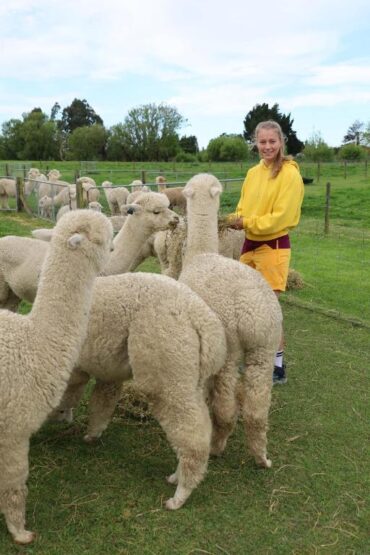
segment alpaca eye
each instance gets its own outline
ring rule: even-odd
[[[160,214],[160,211],[158,210],[153,210],[153,213],[157,215],[158,214]]]

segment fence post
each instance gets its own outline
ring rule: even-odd
[[[317,180],[319,184],[321,172],[321,166],[320,161],[318,161],[317,168]]]
[[[6,162],[5,169],[5,173],[8,178],[11,175],[10,172],[9,164],[7,163]]]
[[[146,182],[146,170],[141,170],[141,180],[144,185]]]
[[[84,208],[84,207],[83,190],[82,183],[80,182],[78,183],[76,183],[76,200],[77,208]]]
[[[325,221],[324,230],[325,234],[329,234],[329,216],[330,202],[330,198],[331,186],[330,182],[327,182],[326,187],[326,192],[325,211]]]
[[[32,215],[32,210],[28,207],[24,197],[24,181],[22,177],[16,177],[16,206],[17,212],[25,211],[30,215]]]

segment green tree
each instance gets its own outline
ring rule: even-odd
[[[70,106],[63,108],[60,126],[63,131],[68,134],[72,133],[76,129],[80,127],[88,127],[97,124],[103,126],[103,121],[102,119],[85,100],[74,99]],[[57,106],[55,103],[54,108]]]
[[[176,155],[179,149],[179,140],[177,131],[186,121],[179,113],[175,107],[163,104],[158,105],[151,103],[131,109],[125,119],[121,131],[122,145],[130,160],[139,160],[143,161],[148,160],[168,160]]]
[[[8,121],[3,123],[2,128],[2,133],[3,153],[4,159],[13,160],[17,160],[21,159],[20,154],[24,147],[24,139],[21,134],[22,121],[18,119],[12,119]]]
[[[324,141],[319,133],[314,133],[305,143],[303,152],[305,159],[316,162],[320,161],[324,161],[328,162],[333,160],[334,156],[334,151]]]
[[[208,159],[212,161],[233,161],[246,160],[248,157],[248,147],[244,139],[240,135],[230,134],[223,134],[218,137],[210,141],[207,147]]]
[[[196,154],[199,152],[199,148],[197,138],[197,137],[193,135],[191,136],[182,136],[180,139],[179,143],[181,148],[185,153]]]
[[[91,160],[101,160],[105,159],[105,150],[107,138],[107,132],[102,125],[95,124],[91,126],[80,127],[74,130],[69,137],[67,143],[67,151],[66,155],[68,159],[75,160],[82,160],[86,161]]]
[[[361,160],[364,156],[365,154],[363,148],[359,145],[355,144],[351,143],[353,144],[347,144],[343,146],[339,149],[338,154],[339,158],[343,160],[353,161],[357,161]]]
[[[31,112],[22,114],[23,120],[12,119],[4,123],[2,128],[3,132],[3,153],[8,159],[29,160],[54,160],[59,158],[59,146],[58,131],[56,123],[50,120],[46,114],[39,108],[34,108]]]
[[[255,105],[251,111],[246,116],[244,120],[244,137],[248,144],[253,144],[254,138],[254,130],[259,122],[269,120],[273,120],[279,123],[286,138],[286,149],[288,154],[295,155],[303,150],[305,144],[297,138],[296,133],[293,129],[294,120],[292,119],[290,114],[286,115],[282,114],[277,103],[270,108],[268,104],[264,103]]]

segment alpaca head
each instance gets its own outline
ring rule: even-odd
[[[135,222],[147,231],[153,232],[167,229],[170,227],[175,227],[179,221],[179,217],[176,213],[169,209],[169,201],[165,194],[154,192],[150,192],[148,193],[142,193],[136,198],[134,203],[122,206],[121,211],[122,215],[129,214],[132,218],[136,218]]]
[[[56,180],[60,178],[61,177],[61,173],[57,169],[53,169],[48,172],[47,176],[49,180]]]
[[[219,206],[220,196],[222,189],[222,185],[216,177],[210,174],[205,173],[201,173],[192,177],[187,183],[182,192],[187,200],[187,204],[192,205],[192,203],[196,202],[198,207],[200,203],[205,206],[213,205],[217,205],[217,210]]]
[[[30,179],[34,179],[40,175],[40,171],[36,168],[30,168],[28,172],[28,178]]]
[[[78,250],[80,254],[84,254],[95,267],[98,273],[108,261],[109,253],[112,248],[113,232],[112,225],[108,218],[101,213],[96,211],[79,209],[67,212],[59,220],[53,230],[52,242],[66,243],[71,250]]]
[[[103,207],[102,206],[99,202],[95,201],[91,201],[90,203],[89,201],[88,208],[91,210],[98,211],[96,212],[101,212]]]

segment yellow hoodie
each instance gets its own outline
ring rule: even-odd
[[[303,180],[300,174],[298,164],[292,160],[285,160],[279,173],[275,178],[271,178],[269,168],[262,160],[248,171],[242,187],[241,194],[234,216],[243,218],[243,225],[248,239],[256,241],[263,241],[277,238],[287,234],[289,229],[294,228],[299,222],[304,192]]]

